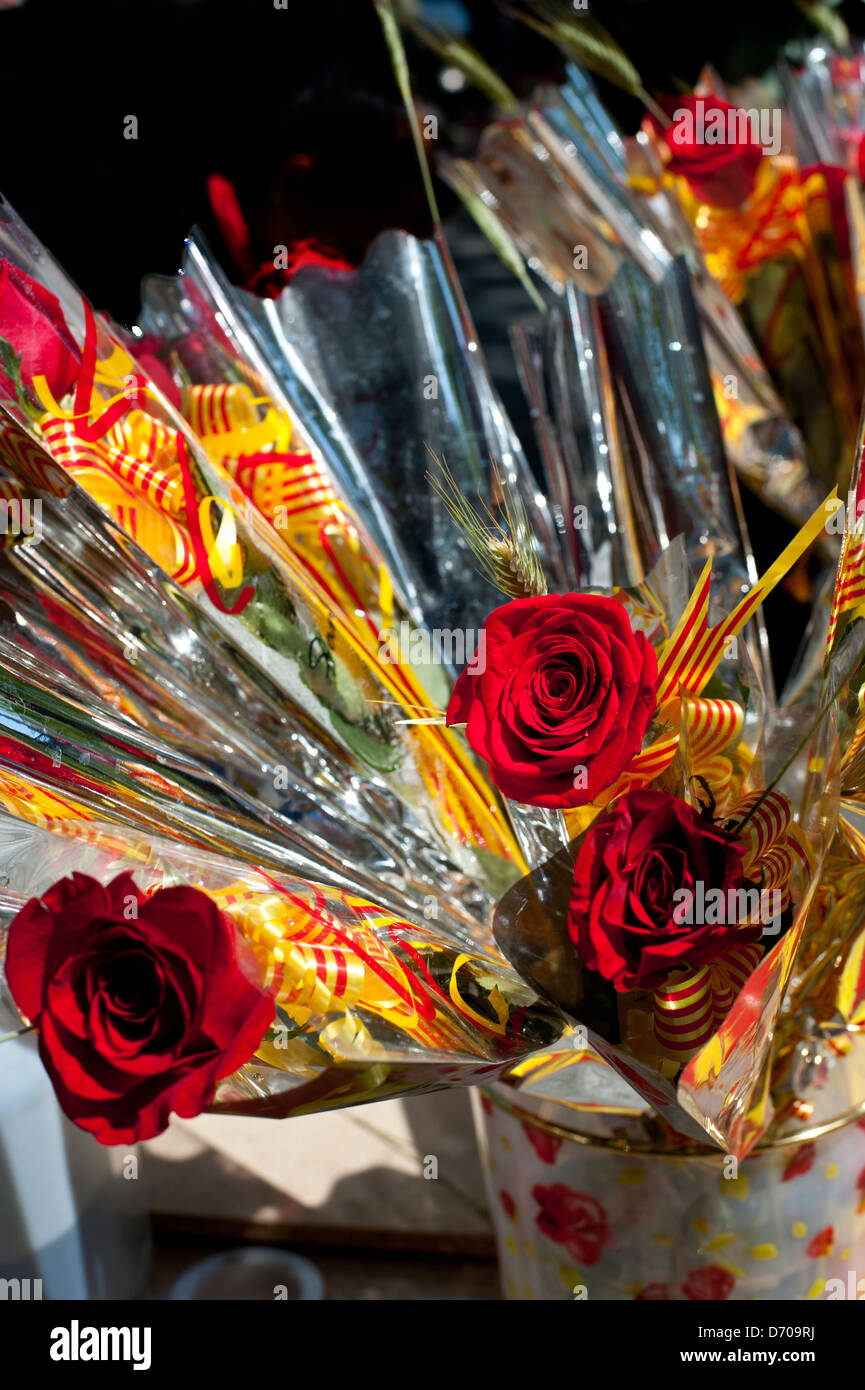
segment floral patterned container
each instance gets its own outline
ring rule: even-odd
[[[511,1299],[799,1300],[865,1297],[865,1121],[859,1112],[758,1149],[738,1166],[721,1152],[646,1151],[637,1143],[577,1132],[580,1115],[567,1116],[567,1127],[531,1113],[507,1087],[473,1094],[482,1159],[497,1238],[504,1295]]]

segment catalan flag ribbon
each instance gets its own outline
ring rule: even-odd
[[[512,1008],[495,988],[485,992],[490,1011],[481,1015],[477,1010],[478,996],[472,957],[455,951],[448,980],[435,980],[428,966],[429,943],[417,939],[419,929],[368,900],[350,892],[309,885],[298,891],[262,892],[240,882],[210,892],[216,904],[231,917],[255,951],[263,968],[266,987],[272,991],[276,1001],[298,1025],[319,1027],[319,1044],[329,1052],[351,1039],[355,1045],[373,1046],[364,1020],[378,1019],[425,1049],[484,1054],[478,1035],[506,1035]],[[362,1011],[343,1027],[354,1008]],[[278,1065],[279,1051],[267,1055]]]
[[[862,457],[848,501],[849,508],[842,546],[842,551],[835,583],[831,616],[827,642],[827,652],[831,652],[839,620],[843,614],[850,613],[854,617],[865,617],[865,518],[859,514],[864,505],[861,496],[863,490]],[[865,443],[861,450],[865,453]]]
[[[790,876],[799,857],[806,871],[813,871],[813,858],[803,841],[800,846],[789,800],[779,792],[749,794],[738,806],[727,824],[745,849],[742,865],[745,888],[727,893],[727,908],[740,912],[738,923],[743,927],[765,924],[766,904],[772,903],[771,918],[790,907]],[[709,1040],[730,1010],[738,993],[763,956],[761,944],[744,942],[734,946],[713,963],[694,970],[684,968],[672,972],[653,998],[654,1031],[657,1043],[683,1063]],[[764,896],[775,889],[780,896],[777,902]]]
[[[682,1063],[708,1042],[731,1008],[735,998],[761,958],[762,951],[758,944],[744,944],[734,947],[713,963],[694,971],[685,969],[673,971],[664,986],[655,992],[653,1001],[654,1031],[658,1043]]]
[[[745,295],[747,277],[767,261],[783,256],[803,263],[811,253],[811,238],[806,216],[807,199],[811,192],[802,181],[795,162],[785,157],[760,160],[754,192],[745,208],[723,209],[706,204],[693,193],[684,179],[674,179],[678,194],[694,227],[710,272],[721,284],[732,301],[738,304]]]
[[[729,644],[741,631],[768,595],[822,532],[834,511],[837,494],[836,488],[813,514],[794,539],[735,607],[729,615],[713,628],[708,626],[712,561],[707,562],[683,615],[674,631],[662,648],[659,659],[658,703],[662,708],[666,701],[678,694],[700,695],[725,655]]]
[[[692,775],[705,775],[718,797],[735,789],[734,768],[728,756],[719,763],[720,756],[735,746],[742,729],[742,710],[735,701],[707,697],[702,694],[735,639],[765,599],[819,535],[836,509],[837,490],[833,490],[789,545],[726,617],[714,627],[709,626],[712,562],[708,560],[678,623],[658,653],[658,672],[656,724],[663,726],[657,737],[634,757],[619,779],[591,804],[563,812],[570,836],[574,837],[588,827],[606,805],[628,790],[647,785],[669,768],[684,741],[690,754]]]

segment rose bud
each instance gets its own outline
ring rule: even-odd
[[[705,97],[687,96],[663,98],[660,105],[673,122],[663,129],[655,118],[649,118],[663,139],[670,156],[666,166],[670,172],[685,179],[695,197],[711,206],[719,208],[735,208],[747,201],[753,191],[764,150],[762,145],[754,139],[749,125],[742,139],[742,122],[737,109],[723,99],[710,95]],[[722,139],[706,138],[717,133],[723,135]]]

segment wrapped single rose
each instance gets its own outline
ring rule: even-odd
[[[667,171],[665,181],[672,189],[709,271],[739,311],[794,424],[803,434],[809,467],[823,483],[847,485],[865,373],[861,328],[850,306],[855,303],[855,274],[847,247],[849,232],[844,198],[836,196],[835,175],[824,162],[804,168],[781,148],[780,113],[740,108],[711,95],[665,97],[660,102],[670,124],[650,115],[645,122]],[[790,133],[800,150],[811,150],[814,130],[795,108],[789,114]]]
[[[81,356],[75,341],[67,326],[60,303],[56,296],[10,261],[2,258],[0,265],[0,394],[15,398],[20,384],[30,388],[35,377],[43,375],[54,398],[59,400],[69,391],[76,380],[80,369]]]
[[[155,1137],[166,1128],[171,1112],[191,1119],[211,1102],[218,1082],[253,1056],[274,1016],[273,998],[260,987],[255,959],[230,920],[204,891],[188,886],[169,887],[144,896],[127,871],[105,886],[77,871],[25,905],[12,921],[7,938],[6,979],[16,1005],[38,1031],[40,1054],[65,1114],[104,1144],[130,1143]]]
[[[568,916],[568,932],[584,964],[611,982],[617,992],[658,988],[671,970],[685,964],[693,968],[715,960],[731,947],[759,940],[763,927],[739,925],[738,915],[724,911],[711,912],[712,920],[693,920],[711,913],[689,912],[686,904],[705,901],[711,892],[720,890],[723,902],[744,885],[743,850],[725,831],[676,796],[648,788],[627,793],[587,833],[577,853]]]
[[[462,671],[446,711],[448,725],[465,724],[468,743],[488,764],[493,783],[513,801],[547,807],[573,807],[589,803],[613,783],[640,748],[656,705],[657,661],[652,647],[643,635],[633,630],[625,609],[617,600],[596,594],[571,593],[517,599],[495,610],[486,621],[479,650],[484,656]]]
[[[657,120],[652,118],[669,154],[668,171],[686,180],[695,196],[714,207],[735,208],[747,201],[753,191],[764,150],[751,131],[747,114],[717,96],[700,97],[691,95],[661,98],[660,106],[671,119],[671,125],[662,128]]]

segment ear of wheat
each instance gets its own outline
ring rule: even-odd
[[[430,451],[436,468],[425,475],[460,530],[477,562],[477,567],[489,582],[510,600],[547,594],[547,584],[522,499],[507,480],[503,480],[495,463],[491,462],[496,499],[493,504],[494,510],[478,495],[476,507],[466,499],[445,461]]]

